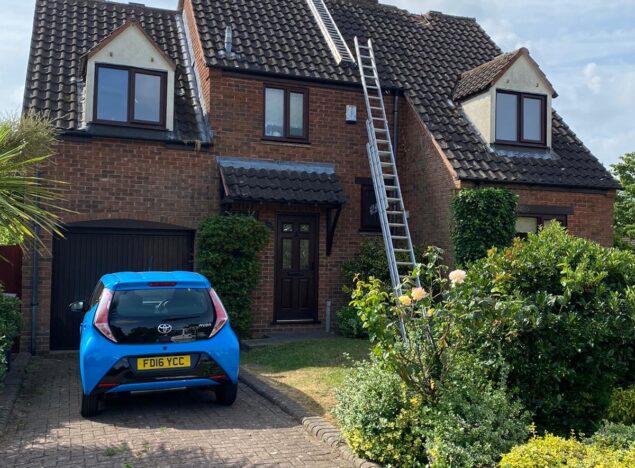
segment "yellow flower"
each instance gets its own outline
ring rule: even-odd
[[[399,297],[398,300],[402,305],[406,305],[407,306],[411,305],[412,301],[410,297],[406,295],[403,295]]]
[[[450,281],[454,284],[460,284],[464,282],[466,277],[466,272],[463,270],[455,270],[451,272],[450,271],[449,277]]]
[[[431,309],[428,309],[427,314],[430,318],[431,317],[433,316],[435,312],[434,308],[429,308]]]
[[[427,293],[424,288],[420,287],[419,287],[412,289],[411,293],[412,299],[416,300],[414,301],[419,301],[423,299],[427,296]]]

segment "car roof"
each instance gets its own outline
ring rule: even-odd
[[[202,275],[198,273],[186,271],[175,271],[171,272],[155,271],[148,271],[146,272],[120,272],[107,274],[102,276],[101,280],[105,287],[112,290],[148,289],[155,286],[150,286],[150,283],[176,283],[175,285],[170,284],[169,287],[184,288],[207,288],[211,287],[210,282]]]

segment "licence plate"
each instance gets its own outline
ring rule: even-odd
[[[168,356],[146,357],[137,359],[137,370],[153,370],[160,369],[183,368],[191,367],[191,357],[187,355],[176,356]]]

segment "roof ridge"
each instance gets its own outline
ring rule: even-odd
[[[77,3],[91,3],[113,5],[124,7],[135,10],[155,11],[164,13],[177,14],[181,12],[177,9],[169,9],[150,6],[143,4],[144,3],[128,2],[126,3],[117,1],[109,0],[55,0],[63,3],[68,3],[72,2]],[[48,1],[46,0],[37,0],[40,1]]]
[[[476,23],[477,21],[475,17],[471,17],[458,15],[453,15],[441,12],[442,11],[432,10],[427,11],[429,12],[424,13],[423,17],[424,16],[441,16],[452,20],[463,21],[467,21]]]
[[[482,68],[492,64],[492,63],[507,57],[508,56],[515,56],[526,51],[528,54],[528,50],[524,47],[508,52],[504,52],[498,55],[492,59],[462,73],[461,76],[464,76],[469,73],[473,73],[477,71]]]

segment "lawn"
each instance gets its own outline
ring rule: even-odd
[[[369,342],[365,340],[351,339],[340,337],[327,339],[283,344],[250,350],[241,354],[242,366],[270,382],[273,386],[296,400],[312,412],[331,419],[330,410],[333,406],[335,389],[342,382],[346,372],[356,361],[367,359],[369,350]]]

